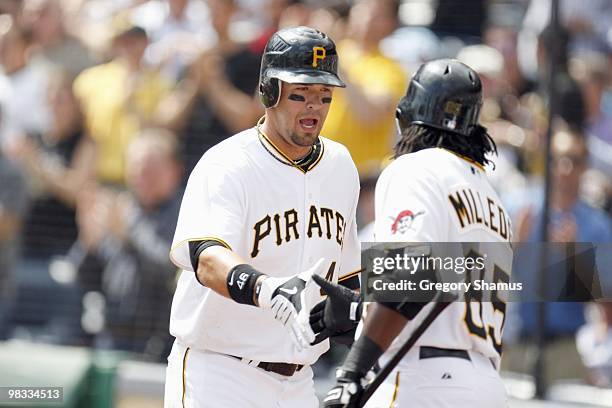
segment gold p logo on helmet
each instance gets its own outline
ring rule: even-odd
[[[459,115],[461,110],[461,104],[453,101],[449,101],[445,104],[444,108],[444,112],[450,114],[455,115]]]
[[[318,60],[324,60],[326,56],[326,52],[325,48],[318,46],[314,46],[313,49],[312,67],[317,67],[318,65]]]

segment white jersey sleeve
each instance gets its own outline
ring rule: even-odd
[[[443,199],[447,196],[440,188],[439,183],[434,174],[423,168],[420,163],[408,154],[397,159],[383,171],[376,186],[375,199],[376,216],[375,220],[375,239],[379,242],[401,241],[406,242],[440,242],[446,239],[448,220],[448,213]]]
[[[235,248],[243,239],[245,219],[246,199],[246,194],[241,182],[242,177],[238,177],[234,174],[237,170],[236,166],[224,166],[220,163],[201,160],[192,173],[189,179],[182,202],[172,246],[170,257],[175,265],[185,270],[193,271],[190,259],[189,242],[205,240],[215,240],[229,249]]]

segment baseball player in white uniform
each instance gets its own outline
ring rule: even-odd
[[[345,147],[318,135],[328,112],[334,87],[345,86],[337,74],[337,56],[334,42],[322,32],[306,27],[297,27],[276,32],[268,42],[262,61],[260,76],[260,97],[267,110],[257,126],[239,133],[213,147],[204,154],[190,176],[182,203],[170,257],[182,270],[172,304],[170,331],[176,339],[168,360],[164,407],[216,408],[259,407],[318,408],[310,366],[330,347],[328,341],[297,348],[291,338],[291,330],[301,330],[296,323],[299,311],[305,312],[322,299],[320,288],[309,278],[314,274],[354,287],[360,260],[355,218],[359,187],[357,170]],[[303,334],[302,338],[308,342],[314,339]]]
[[[508,281],[512,263],[511,228],[507,213],[487,179],[484,168],[488,161],[485,155],[496,152],[495,144],[477,120],[482,101],[482,85],[476,72],[456,60],[442,59],[423,64],[411,80],[407,93],[398,106],[397,115],[401,138],[396,147],[395,159],[382,173],[377,184],[375,196],[375,237],[377,242],[470,242],[474,252],[466,255],[476,257],[486,252],[483,269],[490,283],[497,278]],[[505,389],[498,373],[501,355],[501,343],[506,305],[492,290],[490,302],[483,302],[466,297],[464,302],[454,302],[442,312],[405,356],[366,406],[423,408],[458,407],[502,407],[507,405]],[[421,323],[434,304],[430,302],[377,302],[369,304],[360,336],[353,345],[344,363],[337,373],[337,383],[324,400],[325,407],[357,407],[365,384],[364,376],[378,360],[384,365]],[[352,311],[360,309],[359,301],[354,295],[320,279],[314,278],[330,296],[310,316],[311,329],[317,334],[338,324],[348,325],[356,319]]]

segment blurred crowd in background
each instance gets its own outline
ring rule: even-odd
[[[268,38],[279,28],[304,24],[324,31],[337,42],[341,76],[348,88],[336,90],[322,135],[347,145],[359,169],[362,185],[358,219],[362,241],[372,240],[374,182],[388,160],[397,137],[393,110],[419,64],[438,57],[454,57],[476,69],[483,79],[485,100],[480,118],[498,145],[499,155],[488,172],[513,220],[515,241],[538,241],[543,199],[544,149],[547,128],[552,125],[551,241],[612,242],[612,9],[608,0],[560,0],[561,32],[549,28],[550,0],[0,0],[0,337],[129,351],[149,360],[164,361],[172,340],[168,333],[169,308],[178,270],[167,259],[183,189],[192,168],[208,148],[256,122],[263,112],[257,93],[260,58]],[[547,379],[578,378],[602,386],[612,385],[612,304],[549,303],[545,328]],[[505,369],[528,373],[535,351],[533,339],[537,324],[533,304],[512,306],[506,323]],[[557,85],[557,116],[549,125],[547,88],[551,79]],[[551,61],[552,46],[559,46],[557,61]],[[550,62],[556,66],[556,75],[550,78]]]

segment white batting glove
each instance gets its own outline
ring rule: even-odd
[[[298,313],[297,317],[292,325],[291,330],[292,339],[296,348],[299,353],[308,347],[314,342],[316,334],[314,332],[311,328],[309,321],[310,309],[312,308],[304,308]]]
[[[262,281],[258,296],[258,304],[261,308],[270,310],[275,319],[293,332],[301,330],[296,322],[297,316],[302,310],[306,310],[304,313],[308,314],[309,310],[317,301],[319,288],[311,278],[313,274],[324,276],[324,259],[320,258],[314,266],[302,272],[291,277],[285,277],[281,278],[273,277],[267,277]]]

